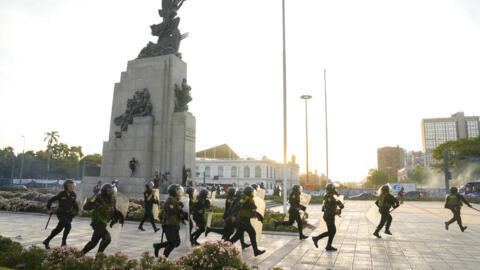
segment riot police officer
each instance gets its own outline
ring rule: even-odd
[[[119,222],[123,227],[124,218],[123,214],[115,208],[114,188],[113,185],[107,183],[102,186],[100,194],[97,195],[87,201],[83,208],[87,211],[93,210],[91,218],[91,226],[93,230],[93,234],[91,240],[86,244],[82,250],[83,255],[87,253],[97,245],[100,240],[101,240],[98,251],[99,254],[104,251],[111,241],[111,236],[107,229],[107,223],[110,222],[110,227]]]
[[[156,226],[155,224],[155,220],[153,214],[153,204],[158,204],[159,202],[154,198],[153,189],[154,184],[151,180],[146,186],[146,190],[144,193],[144,198],[145,208],[144,215],[139,225],[138,229],[142,231],[146,231],[143,227],[144,222],[148,219],[149,219],[155,232],[159,230]]]
[[[238,205],[244,191],[237,191],[232,187],[227,190],[227,195],[225,203],[225,211],[223,215],[224,223],[224,228],[213,228],[207,227],[206,229],[205,236],[207,236],[209,232],[214,232],[222,235],[222,240],[228,241],[234,232],[237,223],[238,211]],[[240,239],[241,245],[243,249],[250,247],[251,245],[244,242],[243,234]]]
[[[468,207],[472,207],[471,205],[462,195],[458,194],[458,190],[457,187],[451,187],[450,190],[450,194],[446,196],[445,204],[445,208],[450,209],[453,214],[453,218],[446,222],[445,223],[445,229],[448,230],[449,225],[454,222],[456,221],[459,226],[461,231],[464,232],[467,228],[467,226],[463,226],[462,223],[461,216],[461,212],[462,202],[466,204]]]
[[[227,241],[233,232],[235,227],[231,217],[235,200],[235,195],[236,191],[235,188],[231,187],[229,188],[228,188],[226,197],[225,201],[225,205],[223,217],[225,224],[224,228],[215,228],[207,227],[205,232],[205,236],[207,236],[209,232],[214,232],[222,235],[222,239],[226,241]],[[233,217],[234,221],[235,217]],[[225,236],[228,235],[228,237]]]
[[[168,257],[171,252],[174,248],[179,246],[181,242],[180,240],[179,229],[180,222],[182,222],[186,219],[188,214],[183,211],[183,205],[180,201],[180,197],[181,197],[183,193],[183,188],[179,185],[173,184],[168,187],[169,196],[165,202],[160,218],[162,222],[163,231],[165,234],[168,242],[155,243],[153,244],[155,257],[158,257],[159,250],[164,247],[164,256]]]
[[[49,242],[58,234],[63,230],[62,246],[66,246],[66,241],[69,233],[71,229],[71,223],[73,218],[78,214],[79,208],[76,202],[76,195],[74,191],[75,184],[73,180],[68,180],[63,183],[64,190],[58,193],[53,197],[48,200],[47,205],[47,213],[51,215],[53,212],[51,206],[53,202],[58,201],[59,206],[56,214],[59,221],[56,227],[52,231],[50,235],[43,242],[46,249],[50,249]]]
[[[274,224],[275,229],[280,225],[286,225],[291,226],[295,222],[297,222],[299,235],[299,240],[303,240],[309,237],[303,234],[303,227],[302,220],[300,214],[300,210],[305,211],[306,207],[300,204],[300,195],[302,191],[302,187],[299,185],[294,185],[288,199],[290,206],[288,213],[289,215],[289,221],[279,222],[275,221]]]
[[[207,198],[208,194],[209,194],[207,190],[206,189],[202,189],[199,193],[199,194],[196,200],[195,198],[192,205],[192,213],[193,219],[195,222],[198,228],[195,232],[192,233],[190,239],[191,243],[195,246],[200,244],[197,241],[201,234],[205,232],[205,225],[206,227],[204,215],[206,209],[207,210],[211,207],[210,202]]]
[[[385,233],[391,235],[390,227],[392,222],[392,217],[390,213],[391,207],[396,208],[399,206],[399,201],[390,193],[390,189],[388,185],[384,185],[380,188],[379,197],[375,203],[378,207],[381,215],[381,219],[379,224],[373,234],[375,237],[380,238],[382,237],[378,234],[385,224]]]
[[[186,190],[186,194],[188,194],[189,198],[189,211],[188,213],[189,217],[191,216],[193,207],[194,196],[195,190],[193,187],[188,187]],[[190,234],[193,228],[193,223],[190,217],[189,219],[189,226]]]
[[[334,195],[338,195],[335,189],[335,185],[332,183],[326,184],[326,193],[324,199],[322,210],[324,213],[323,218],[327,225],[327,231],[315,237],[312,237],[315,247],[318,248],[318,241],[324,237],[328,236],[328,240],[326,248],[327,251],[338,251],[332,245],[333,240],[336,233],[335,219],[335,215],[339,214],[344,207],[343,203],[335,198]]]
[[[250,219],[255,217],[262,221],[263,221],[263,217],[256,212],[257,207],[253,199],[254,193],[254,189],[251,187],[246,187],[244,190],[244,197],[239,200],[238,211],[238,216],[237,231],[234,236],[230,240],[230,242],[234,243],[243,237],[244,232],[246,231],[250,237],[250,241],[254,251],[254,256],[258,256],[266,252],[264,250],[259,250],[257,244],[256,237],[256,233],[254,229],[251,224]]]

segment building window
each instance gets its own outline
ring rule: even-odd
[[[219,166],[218,169],[218,175],[219,177],[223,177],[224,175],[223,166]]]
[[[205,172],[204,170],[205,176],[206,177],[210,177],[210,167],[208,166],[206,167],[205,168]]]
[[[262,171],[260,166],[256,166],[255,169],[255,178],[261,178],[261,171]]]
[[[235,167],[231,167],[231,177],[237,177],[237,167],[233,166]]]
[[[245,168],[244,166],[244,178],[249,178],[250,176],[250,169],[247,165]]]

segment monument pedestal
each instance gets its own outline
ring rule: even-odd
[[[156,172],[169,175],[167,179],[169,184],[193,181],[193,174],[195,170],[195,117],[187,111],[187,103],[191,100],[189,92],[190,88],[186,83],[186,63],[176,56],[172,54],[161,56],[138,59],[129,61],[126,72],[122,72],[120,82],[115,84],[114,91],[110,127],[109,140],[104,142],[101,174],[101,178],[84,178],[84,192],[90,192],[96,182],[101,179],[103,183],[110,182],[115,178],[120,180],[120,190],[130,195],[143,193],[145,183],[151,180]],[[132,177],[129,163],[133,157],[137,160],[136,169]],[[188,179],[183,179],[184,171],[191,171]]]

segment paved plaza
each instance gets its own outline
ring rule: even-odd
[[[298,240],[298,235],[285,233],[279,234],[265,233],[260,244],[268,252],[258,257],[254,257],[251,247],[243,252],[243,256],[248,263],[256,265],[261,269],[270,269],[275,266],[291,269],[442,269],[479,269],[480,257],[480,213],[464,206],[462,216],[465,224],[469,228],[462,234],[456,224],[452,224],[449,231],[445,230],[443,222],[451,217],[450,211],[444,209],[442,202],[407,202],[393,212],[392,236],[382,235],[383,239],[376,239],[372,234],[380,217],[372,201],[346,201],[345,208],[337,224],[337,234],[333,245],[338,248],[338,252],[325,252],[326,238],[319,241],[319,249],[315,248],[310,238],[303,241]],[[53,217],[48,230],[43,230],[48,215],[21,213],[0,212],[0,235],[10,237],[26,246],[35,245],[41,246],[43,240],[58,221]],[[123,228],[119,242],[113,243],[107,248],[107,253],[123,252],[132,257],[139,257],[143,251],[152,251],[152,242],[160,240],[161,233],[154,234],[149,224],[144,226],[148,231],[142,232],[137,230],[138,222],[127,222]],[[75,218],[67,244],[81,249],[89,240],[92,231],[89,225],[90,220],[85,218]],[[321,205],[313,205],[308,208],[311,222],[317,227],[313,232],[307,229],[306,234],[316,235],[325,230],[325,225],[321,217]],[[199,242],[220,239],[219,235],[212,233],[206,238],[202,236]],[[184,247],[173,251],[170,258],[176,258],[188,249]],[[60,246],[61,236],[59,235],[51,242],[51,246]],[[281,207],[273,208],[280,211]]]

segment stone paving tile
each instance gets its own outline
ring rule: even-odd
[[[341,218],[337,218],[337,234],[333,244],[339,252],[328,252],[324,250],[326,239],[319,240],[319,249],[314,248],[311,238],[301,241],[295,236],[286,234],[280,235],[264,234],[262,241],[259,245],[268,251],[262,256],[254,257],[251,247],[241,253],[248,263],[258,265],[260,269],[271,269],[274,265],[286,269],[454,269],[479,269],[480,255],[480,247],[474,239],[480,239],[480,215],[467,208],[462,210],[462,216],[465,224],[469,227],[465,233],[461,233],[457,226],[452,224],[449,231],[445,231],[443,221],[449,219],[451,214],[443,208],[443,204],[439,202],[407,202],[393,212],[392,236],[382,234],[382,240],[371,236],[379,219],[378,209],[370,201],[348,201]],[[58,221],[54,218],[47,231],[42,230],[48,216],[39,214],[14,213],[0,212],[0,234],[21,242],[24,246],[39,245]],[[120,251],[137,258],[145,251],[152,251],[152,242],[160,240],[161,233],[154,234],[148,226],[146,232],[137,231],[138,222],[126,222],[118,243],[112,243],[106,250],[110,254]],[[76,218],[73,223],[68,244],[81,249],[92,234],[88,219]],[[316,235],[326,230],[319,205],[311,205],[308,209],[311,220],[321,221],[313,232],[306,230],[307,234]],[[170,258],[175,258],[188,251],[188,246],[183,248],[175,249]],[[200,242],[219,239],[221,237],[212,233],[207,238],[201,237]],[[59,246],[61,237],[57,236],[52,242],[51,246]]]

